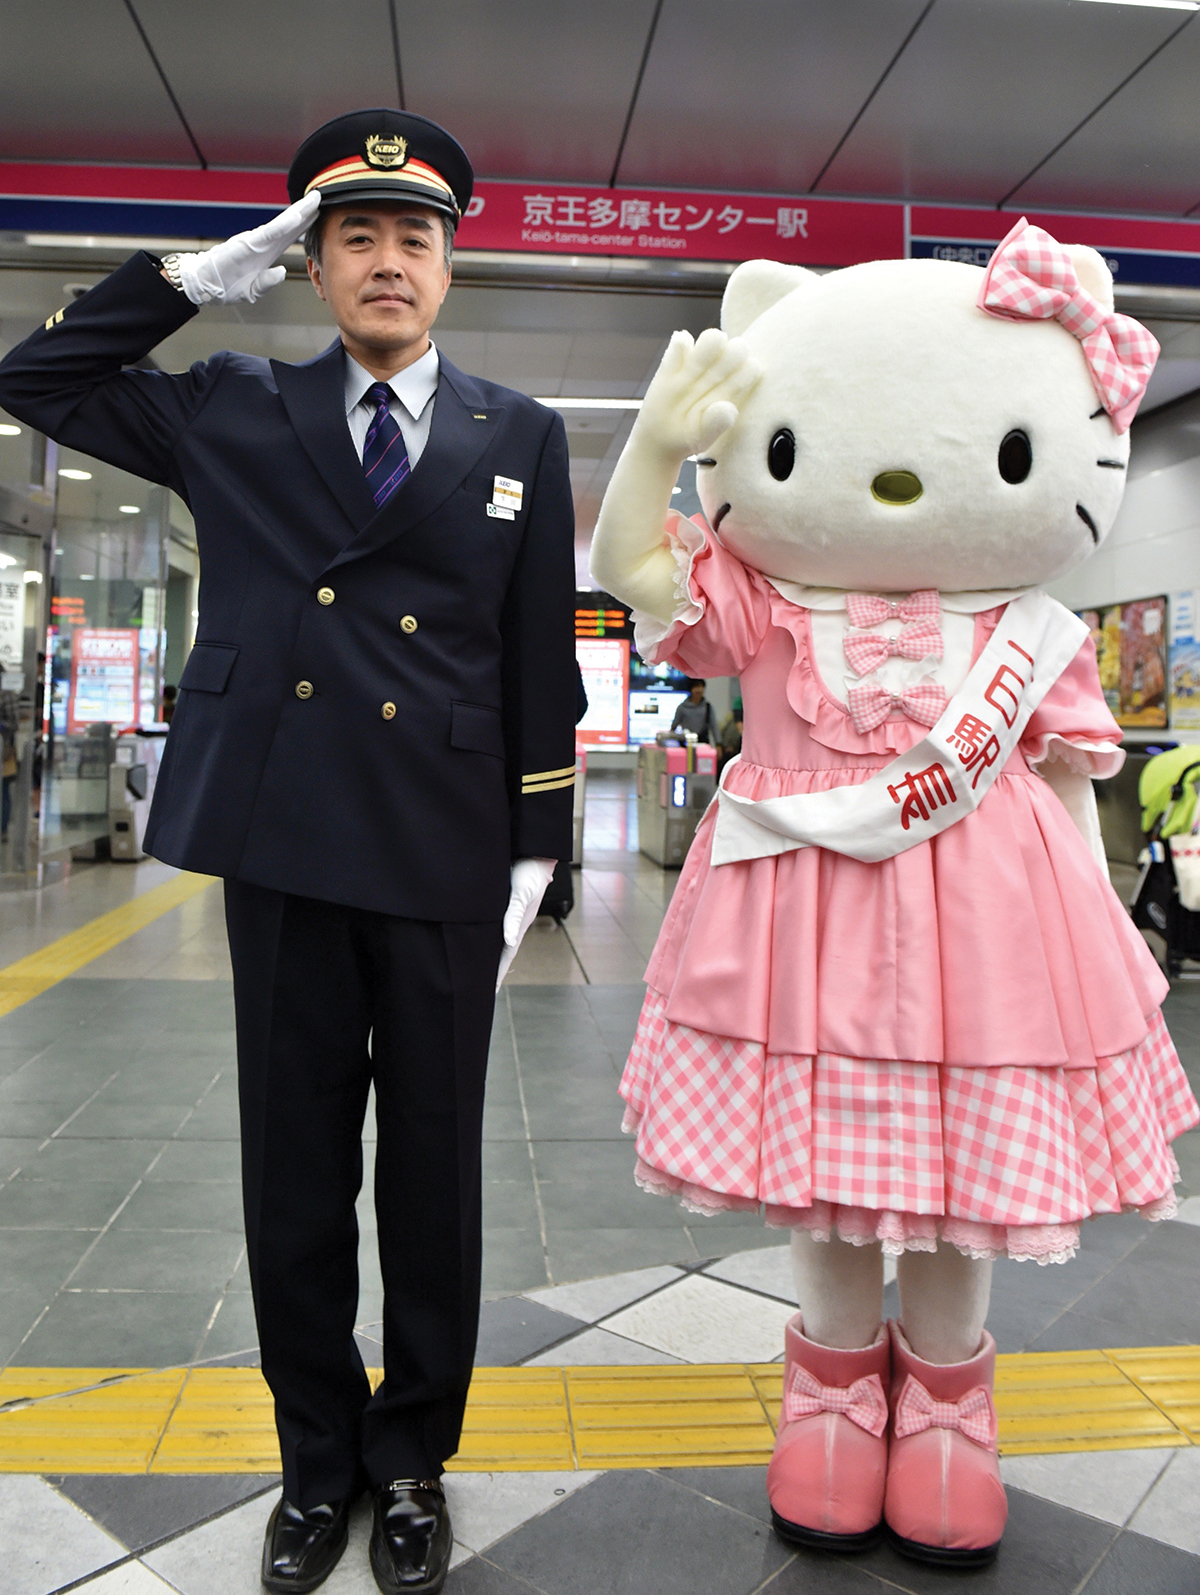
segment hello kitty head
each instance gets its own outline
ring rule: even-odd
[[[733,424],[699,460],[696,482],[705,513],[719,540],[747,564],[772,576],[810,584],[881,591],[1001,589],[1045,584],[1082,562],[1109,533],[1122,496],[1129,453],[1128,425],[1158,350],[1150,334],[1126,318],[1112,319],[1112,278],[1101,257],[1088,247],[1062,248],[1036,229],[1027,229],[1026,248],[1035,233],[1078,291],[1062,319],[1028,317],[1029,293],[1005,283],[1002,252],[1026,224],[1019,224],[987,269],[930,259],[873,262],[824,275],[767,261],[748,261],[732,274],[722,304],[722,328],[743,338],[765,373]],[[1080,340],[1097,320],[1102,330],[1086,344]],[[1118,344],[1099,349],[1113,328]]]

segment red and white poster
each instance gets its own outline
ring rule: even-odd
[[[106,721],[119,729],[138,722],[139,631],[135,628],[81,628],[74,630],[72,642],[71,680],[67,728],[69,735],[84,731],[90,725]]]
[[[629,640],[594,640],[576,639],[576,653],[588,701],[588,711],[576,729],[576,743],[595,746],[626,746],[628,742],[628,709],[630,646]]]

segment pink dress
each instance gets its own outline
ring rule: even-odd
[[[1077,1246],[1081,1218],[1135,1208],[1156,1219],[1172,1216],[1177,1167],[1167,1142],[1200,1120],[1198,1109],[1158,1009],[1169,986],[1055,792],[1031,767],[1052,751],[1105,774],[1119,768],[1120,731],[1105,705],[1089,639],[1033,715],[1022,741],[978,809],[934,838],[882,863],[862,863],[816,846],[720,866],[710,864],[715,805],[698,828],[646,974],[648,991],[621,1086],[628,1129],[637,1133],[639,1183],[701,1212],[765,1206],[768,1222],[900,1249],[932,1250],[939,1235],[969,1255],[1066,1260]],[[921,738],[924,728],[898,713],[864,735],[819,678],[812,656],[810,615],[706,536],[687,577],[689,607],[651,654],[695,676],[740,675],[746,714],[742,757],[727,774],[730,789],[755,799],[858,784]],[[1003,611],[998,607],[975,617],[976,657]]]

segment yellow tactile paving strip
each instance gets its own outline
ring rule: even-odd
[[[779,1364],[483,1369],[476,1370],[460,1449],[452,1470],[521,1471],[753,1464],[769,1460],[784,1375]],[[269,1394],[258,1370],[241,1368],[145,1370],[13,1368],[0,1373],[0,1472],[196,1474],[278,1471],[278,1455]],[[1200,1345],[1012,1355],[999,1357],[996,1394],[1003,1454],[1200,1445]]]
[[[184,873],[99,916],[39,950],[0,969],[0,1018],[73,974],[166,913],[213,885],[215,877]]]

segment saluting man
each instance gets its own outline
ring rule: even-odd
[[[375,1492],[370,1563],[384,1592],[436,1592],[445,1580],[452,1538],[439,1476],[458,1444],[477,1332],[480,1280],[481,1119],[494,992],[554,869],[570,853],[575,711],[573,514],[563,422],[527,397],[455,370],[428,336],[448,287],[453,231],[471,196],[473,173],[461,146],[436,123],[392,109],[340,116],[304,141],[288,174],[290,205],[277,219],[205,252],[157,258],[142,252],[53,318],[0,363],[0,405],[56,440],[178,491],[195,514],[202,572],[198,637],[183,674],[145,845],[162,861],[224,877],[236,1003],[245,1220],[263,1369],[274,1396],[284,1484],[264,1545],[262,1582],[275,1591],[314,1590],[342,1555],[350,1504],[365,1485]],[[305,232],[309,275],[341,333],[320,357],[299,366],[224,351],[178,375],[130,367],[210,302],[253,301],[286,275],[274,261]],[[376,1205],[384,1296],[384,1381],[372,1396],[353,1334],[358,1296],[356,1198],[362,1179],[361,1133],[370,1084],[377,1103]]]

